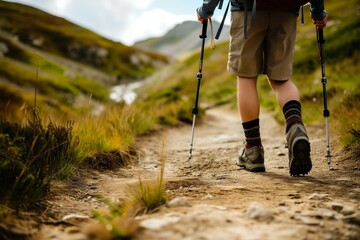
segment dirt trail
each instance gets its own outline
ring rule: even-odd
[[[188,154],[191,129],[189,125],[173,128],[141,138],[138,144],[141,151],[139,164],[128,169],[122,169],[112,172],[98,173],[66,195],[59,196],[53,200],[51,212],[59,217],[75,213],[90,217],[90,209],[104,207],[94,196],[99,193],[113,200],[121,198],[126,184],[136,181],[139,174],[145,179],[154,177],[158,172],[163,140],[165,138],[165,156],[166,160],[165,177],[167,181],[167,193],[172,202],[155,213],[139,217],[141,229],[134,239],[184,239],[188,240],[207,239],[334,239],[360,239],[360,180],[359,161],[347,161],[336,148],[336,140],[331,137],[333,170],[329,172],[325,157],[325,135],[322,126],[309,126],[308,130],[312,148],[313,169],[307,177],[293,177],[289,176],[287,152],[283,127],[278,125],[269,114],[261,112],[261,131],[265,154],[266,173],[251,173],[239,168],[235,165],[236,158],[244,140],[238,113],[222,107],[209,110],[203,121],[196,126],[193,159],[188,163]],[[42,231],[43,239],[86,239],[85,237],[76,231],[67,231],[60,227],[58,231],[44,227]]]

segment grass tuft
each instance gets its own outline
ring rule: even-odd
[[[164,140],[163,142],[162,151],[160,161],[160,173],[156,180],[148,181],[144,181],[139,177],[138,183],[134,186],[128,186],[128,195],[125,201],[124,206],[128,215],[131,216],[135,216],[155,211],[160,207],[166,203],[166,199],[164,179],[165,158],[164,155]]]
[[[134,185],[128,186],[125,200],[119,204],[110,201],[102,197],[102,201],[108,206],[108,211],[105,212],[97,210],[93,210],[93,217],[100,222],[87,226],[85,232],[91,237],[101,237],[101,239],[130,239],[135,234],[139,227],[138,223],[135,218],[136,216],[152,212],[157,210],[166,203],[167,200],[165,191],[164,174],[165,161],[164,152],[164,140],[163,143],[162,152],[160,160],[160,173],[156,180],[148,181],[143,181],[139,176],[139,181]]]
[[[101,170],[110,170],[115,169],[121,167],[125,167],[131,165],[133,156],[137,155],[136,154],[134,150],[127,152],[113,150],[111,151],[97,153],[94,155],[89,157],[85,159],[86,164],[92,168],[92,169]]]
[[[67,122],[65,126],[56,125],[50,121],[47,126],[44,126],[36,112],[33,122],[29,120],[24,126],[1,119],[0,126],[0,200],[5,201],[17,202],[24,204],[33,202],[38,200],[45,196],[50,190],[50,181],[56,178],[63,178],[69,175],[75,168],[74,159],[76,159],[76,154],[75,150],[76,144],[72,136],[72,132],[73,122]]]

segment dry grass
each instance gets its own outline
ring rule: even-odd
[[[166,198],[164,178],[165,157],[164,154],[164,140],[163,142],[162,153],[160,159],[160,172],[156,180],[143,181],[140,177],[138,183],[127,187],[126,197],[122,203],[114,203],[106,199],[102,199],[108,206],[108,211],[93,211],[94,217],[100,222],[93,223],[85,227],[85,231],[89,237],[101,237],[101,239],[130,239],[135,234],[138,229],[138,223],[135,218],[136,216],[152,212],[157,210],[166,203]]]

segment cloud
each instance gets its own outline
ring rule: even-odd
[[[127,44],[131,44],[138,40],[142,40],[149,37],[160,36],[164,34],[173,27],[177,24],[187,20],[196,20],[195,12],[193,15],[187,15],[175,14],[171,13],[159,8],[155,8],[143,12],[139,15],[132,19],[127,26],[124,31],[119,32],[116,38],[121,39]]]
[[[70,0],[55,0],[53,4],[54,4],[56,11],[58,14],[62,14],[66,12],[66,10],[71,2]],[[49,3],[48,1],[47,3]]]
[[[34,6],[55,15],[66,18],[66,19],[87,28],[108,38],[130,45],[136,41],[155,36],[159,36],[165,33],[172,28],[176,24],[188,20],[196,20],[195,11],[193,15],[184,15],[172,13],[153,6],[160,6],[160,1],[154,0],[64,0],[9,0],[13,2],[19,2]]]
[[[148,10],[149,6],[153,3],[154,0],[104,0],[101,1],[97,0],[55,0],[51,1],[41,0],[36,1],[47,9],[52,9],[58,15],[62,16],[75,23],[90,29],[104,36],[121,42],[130,45],[137,40],[163,33],[164,29],[168,29],[173,26],[174,16],[160,9],[156,9]]]
[[[59,15],[66,17],[67,19],[92,30],[109,38],[115,39],[114,36],[119,35],[132,21],[137,15],[151,4],[153,0],[144,0],[140,1],[128,0],[101,0],[103,1],[95,0],[78,0],[74,1],[68,0],[55,0],[50,2],[57,11]]]

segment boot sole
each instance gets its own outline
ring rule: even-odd
[[[290,163],[290,175],[293,176],[305,175],[309,173],[311,171],[312,165],[311,159],[310,156],[310,143],[307,141],[309,140],[301,139],[294,143],[292,154],[293,152],[293,158],[291,162]]]
[[[265,172],[265,168],[264,164],[248,164],[241,162],[240,162],[236,164],[240,167],[241,167],[250,172]]]
[[[247,171],[252,172],[265,172],[265,167],[264,166],[260,166],[258,167],[246,168],[245,166],[245,168]]]

